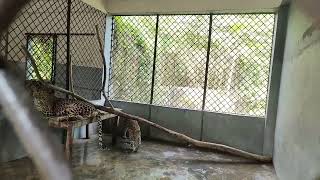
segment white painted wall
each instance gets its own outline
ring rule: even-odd
[[[137,14],[160,13],[198,13],[224,11],[269,11],[278,8],[283,0],[218,0],[83,0],[83,1],[96,8],[108,13],[115,14]]]
[[[320,85],[319,81],[320,77],[320,27],[319,22],[309,16],[312,11],[304,12],[302,6],[294,2],[289,12],[289,19],[284,58],[278,109],[278,113],[276,127],[274,153],[274,164],[276,172],[280,180],[320,180],[320,121],[319,117],[320,101]],[[319,13],[317,17],[320,17]]]

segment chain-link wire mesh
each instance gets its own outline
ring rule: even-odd
[[[67,68],[66,64],[67,50],[66,46],[67,44],[67,36],[65,35],[58,35],[56,36],[57,42],[55,45],[56,47],[56,52],[55,59],[56,63],[55,64],[55,68],[54,81],[55,85],[66,88],[67,74]],[[62,96],[61,94],[60,96]]]
[[[54,64],[55,48],[56,38],[52,36],[44,35],[37,35],[35,36],[31,35],[27,35],[27,47],[28,51],[32,54],[40,74],[40,75],[44,80],[49,81],[53,81],[54,79]],[[27,73],[26,71],[26,76],[28,80],[33,79],[38,79],[35,73],[30,60],[28,58],[26,65]]]
[[[0,54],[3,55],[7,54],[6,51],[7,38],[8,38],[6,31],[5,33],[1,34],[0,35]]]
[[[201,110],[202,105],[203,89],[204,83],[207,46],[208,42],[209,22],[209,15],[173,15],[171,16],[160,16],[159,23],[159,29],[157,49],[154,94],[154,104],[158,105],[181,108],[194,109]]]
[[[208,77],[208,82],[206,99],[205,110],[224,113],[239,114],[255,116],[264,116],[265,114],[268,89],[269,69],[271,57],[274,25],[274,14],[237,14],[235,15],[214,15],[212,19],[211,49],[210,54]]]
[[[103,63],[99,50],[98,42],[95,33],[95,25],[99,25],[100,37],[104,37],[105,25],[105,14],[95,9],[79,0],[71,0],[70,4],[68,0],[57,0],[53,1],[47,0],[31,0],[18,14],[15,20],[8,29],[8,33],[0,35],[0,53],[25,71],[26,79],[37,79],[32,66],[30,60],[25,57],[22,46],[26,46],[35,60],[41,74],[43,78],[61,87],[66,88],[68,79],[67,76],[67,55],[69,52],[72,62],[72,70],[73,83],[75,92],[87,98],[92,100],[101,98]],[[68,41],[68,17],[70,17],[70,48],[67,47]],[[71,5],[70,11],[67,10]]]
[[[274,23],[274,14],[223,14],[219,15],[159,15],[158,27],[157,25],[156,16],[114,16],[114,24],[109,89],[110,99],[147,103],[151,102],[156,105],[218,112],[223,113],[237,114],[255,116],[264,116],[265,114],[268,90],[269,66],[271,58]],[[153,77],[155,84],[151,83]],[[155,38],[157,42],[154,47]],[[156,64],[153,70],[153,63]],[[206,75],[206,68],[209,69]]]
[[[48,80],[53,80],[54,73],[60,74],[66,72],[54,72],[52,64],[54,63],[53,46],[53,37],[44,34],[65,33],[66,31],[67,4],[65,0],[49,1],[39,1],[33,0],[28,3],[18,14],[16,18],[8,29],[7,40],[5,44],[1,44],[1,51],[2,55],[6,56],[8,60],[20,67],[23,71],[27,78],[35,78],[33,69],[30,63],[26,63],[26,58],[23,52],[22,46],[27,47],[36,60],[40,70],[41,75]],[[65,57],[61,57],[60,59],[64,59],[63,64],[65,64]],[[65,49],[65,46],[61,47]]]
[[[151,89],[152,73],[155,38],[156,16],[114,16],[114,28],[112,41],[111,68],[111,75],[109,81],[109,93],[110,99],[114,99],[142,103],[150,103]]]
[[[106,15],[81,1],[77,0],[72,0],[71,13],[71,33],[77,34],[79,35],[71,35],[71,54],[72,66],[73,74],[72,74],[74,90],[77,93],[89,99],[93,100],[101,98],[102,80],[103,74],[103,60],[100,53],[99,49],[99,45],[97,40],[95,27],[97,24],[99,31],[100,37],[103,38],[101,41],[104,42],[104,34],[105,30]]]

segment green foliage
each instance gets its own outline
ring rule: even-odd
[[[235,108],[223,112],[251,115],[263,116],[265,112],[269,71],[269,65],[271,54],[271,46],[273,30],[273,15],[254,15],[216,15],[213,19],[213,31],[211,39],[211,47],[208,80],[208,91],[221,93],[215,95],[228,95]],[[161,103],[165,99],[176,93],[182,88],[196,89],[203,88],[205,67],[208,39],[208,28],[209,20],[208,16],[190,16],[188,20],[181,16],[160,16],[156,65],[155,100]],[[131,16],[126,17],[115,16],[114,51],[116,55],[113,60],[113,71],[118,73],[112,73],[117,99],[148,103],[151,96],[145,96],[146,92],[150,92],[155,32],[155,17]],[[185,93],[176,98],[171,98],[171,106],[183,107],[187,104],[187,108],[196,109],[200,108],[196,98]],[[225,96],[221,99],[226,101]]]
[[[154,34],[154,29],[150,19],[136,17],[127,17],[117,16],[115,18],[114,45],[113,50],[118,55],[114,57],[112,64],[113,71],[118,72],[112,74],[112,78],[115,83],[113,88],[117,91],[117,95],[115,98],[123,100],[146,103],[150,102],[150,96],[146,96],[142,95],[146,90],[150,89],[151,79],[152,62],[153,58],[152,57],[153,47],[152,40],[146,38],[145,34]]]
[[[34,37],[33,37],[30,44],[31,50],[30,50],[36,62],[36,64],[39,70],[39,72],[42,78],[46,80],[51,80],[53,66],[52,68],[53,54],[52,50],[53,48],[53,40],[52,38]],[[32,72],[31,77],[33,79],[37,79],[35,72]]]

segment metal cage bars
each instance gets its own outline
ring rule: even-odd
[[[202,110],[254,116],[264,116],[268,89],[268,81],[272,47],[274,20],[274,14],[257,14],[181,15],[133,16],[115,16],[113,22],[112,45],[109,84],[109,95],[111,99],[129,101],[181,108]],[[143,78],[152,80],[146,82],[144,86],[151,86],[151,91],[144,87],[141,92],[131,93],[138,90],[134,86],[141,80],[137,71],[142,66],[134,67],[137,63],[141,63],[141,59],[145,59],[142,64],[148,66],[152,72],[144,74]],[[162,82],[169,88],[176,88],[176,92],[159,93],[161,78],[157,77],[161,74],[173,82],[170,87],[170,81]],[[165,100],[173,99],[173,101],[186,100],[178,96],[178,92],[193,94],[195,98],[180,104],[168,104]],[[166,59],[175,59],[167,55],[172,53],[174,57],[181,56],[190,60],[186,62],[168,61]],[[185,78],[190,72],[194,73],[196,68],[204,73],[191,78]],[[154,46],[147,46],[143,40],[150,42],[152,38]],[[153,22],[151,28],[142,24],[149,21]],[[202,99],[202,101],[195,104],[195,99]],[[191,69],[185,68],[182,64],[187,64]],[[172,66],[177,66],[172,70],[168,71]],[[162,46],[170,49],[164,51]],[[170,63],[167,67],[163,62]],[[157,103],[156,95],[160,96]],[[120,44],[126,42],[126,47]],[[153,52],[153,57],[147,56]],[[123,28],[127,31],[122,34]],[[183,72],[177,75],[178,70]],[[124,76],[119,78],[118,73]],[[141,99],[142,95],[148,98]],[[191,28],[186,25],[191,23]],[[145,33],[146,29],[152,29]],[[166,77],[165,71],[169,72]],[[175,79],[169,77],[174,75]],[[174,87],[176,83],[179,88]],[[190,37],[195,38],[190,41]],[[191,62],[199,59],[195,63]],[[176,42],[180,43],[178,47]]]

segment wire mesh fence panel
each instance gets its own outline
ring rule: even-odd
[[[31,65],[27,62],[22,46],[27,47],[30,53],[33,55],[40,70],[40,74],[47,80],[53,80],[54,73],[66,73],[64,72],[55,72],[53,64],[55,60],[55,44],[53,33],[66,33],[67,2],[65,0],[47,1],[42,1],[32,0],[20,11],[13,22],[8,29],[7,40],[5,46],[5,50],[0,52],[11,62],[16,64],[25,74],[27,78],[35,79],[34,71]],[[58,47],[64,49],[66,45]]]
[[[7,48],[6,50],[7,45],[6,47],[7,43],[7,37],[8,37],[6,32],[5,32],[1,34],[0,35],[0,54],[1,56],[5,56],[7,54],[6,52]]]
[[[72,72],[73,84],[75,92],[89,99],[94,100],[101,98],[102,80],[103,74],[103,60],[99,50],[99,46],[95,32],[95,26],[97,25],[99,30],[99,34],[101,38],[102,43],[104,42],[105,22],[105,14],[82,2],[78,0],[73,0],[71,8],[71,34],[72,32],[70,43],[71,41],[71,56],[72,66],[73,74]]]
[[[85,34],[85,33],[89,34],[91,33],[95,34],[95,27],[97,24],[100,31],[100,37],[103,38],[104,36],[105,27],[106,15],[102,12],[92,7],[85,3],[80,0],[72,0],[71,9],[71,33],[80,33]]]
[[[270,63],[272,51],[273,32],[274,24],[274,14],[236,14],[234,15],[213,15],[210,58],[209,65],[208,82],[205,106],[205,110],[225,113],[246,115],[253,116],[264,116],[266,109],[266,103],[268,91],[268,84]]]
[[[67,36],[65,35],[57,35],[56,37],[56,41],[55,48],[56,46],[55,57],[55,66],[54,81],[53,81],[55,85],[66,88],[67,76],[66,71],[67,73],[67,67],[66,63],[67,51],[66,44],[67,46]],[[61,93],[57,92],[56,91],[56,95],[60,97],[65,97],[65,95]]]
[[[53,36],[43,35],[28,35],[27,38],[27,47],[28,51],[32,54],[40,74],[40,75],[44,80],[49,81],[53,81],[54,77],[54,65],[55,61],[54,57],[55,51],[55,45],[56,40]],[[35,73],[30,59],[27,59],[26,66],[27,71],[26,73],[26,77],[28,80],[33,79],[38,79],[38,78]]]
[[[91,36],[71,36],[71,48],[72,70],[72,74],[74,91],[79,94],[91,100],[101,99],[102,80],[103,68],[103,64],[101,56],[98,51],[97,38],[93,35]]]
[[[274,26],[274,14],[222,14],[220,15],[212,15],[212,27],[210,27],[210,15],[160,15],[158,29],[155,35],[156,21],[156,16],[115,16],[114,21],[113,40],[109,87],[110,99],[148,103],[150,98],[155,105],[190,109],[203,110],[216,112],[254,116],[265,116],[268,85]],[[210,43],[210,49],[208,53],[209,29],[211,30]],[[152,61],[155,57],[155,69],[152,68]],[[208,64],[208,74],[206,74],[206,60]],[[151,81],[154,76],[154,86],[152,87]],[[153,97],[150,97],[150,91],[153,91]],[[156,38],[157,44],[153,45]]]
[[[170,16],[160,16],[159,23],[159,29],[157,49],[155,77],[153,104],[157,105],[181,108],[201,110],[203,97],[204,88],[205,66],[206,62],[209,28],[209,15],[174,15]]]
[[[112,41],[111,66],[109,84],[109,93],[110,99],[144,103],[150,103],[153,60],[155,38],[156,22],[156,16],[114,16],[114,28]]]
[[[30,62],[25,56],[22,46],[26,46],[31,54],[34,58],[43,78],[51,81],[57,85],[66,88],[67,82],[67,54],[69,52],[73,62],[73,78],[76,92],[90,99],[101,99],[100,91],[102,87],[103,62],[100,54],[97,40],[95,36],[95,25],[99,25],[100,37],[104,37],[105,25],[105,15],[101,12],[93,8],[79,0],[71,0],[71,12],[68,11],[68,0],[60,0],[52,1],[46,0],[42,1],[32,0],[20,11],[15,20],[10,26],[8,30],[8,36],[2,34],[0,40],[0,51],[2,55],[6,56],[23,70],[25,69],[26,79],[36,79],[34,70]],[[71,36],[70,40],[71,48],[67,49],[68,40],[67,42],[68,15],[70,12],[70,26]]]

